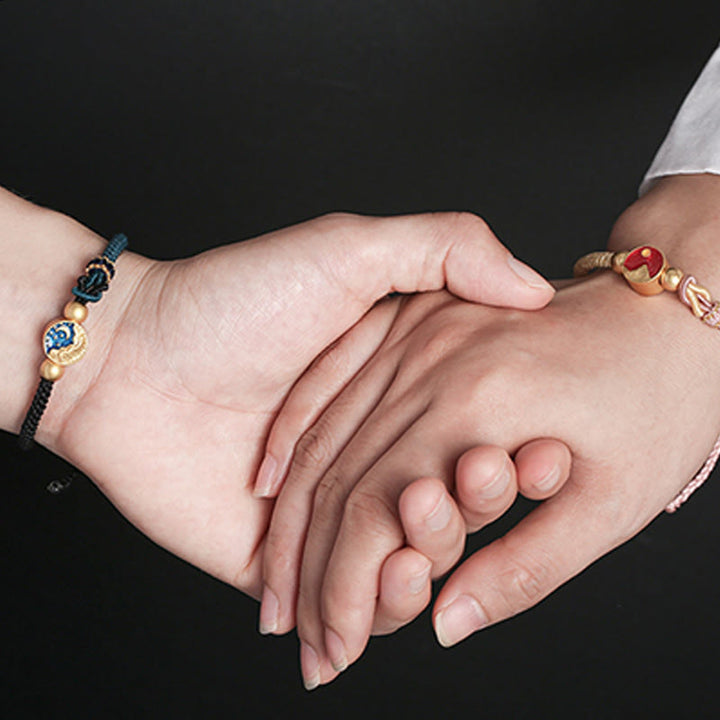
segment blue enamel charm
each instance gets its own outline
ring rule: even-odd
[[[82,325],[72,320],[63,319],[54,321],[46,328],[43,338],[43,346],[46,357],[53,362],[62,366],[74,363],[84,355],[87,347],[87,335]]]
[[[50,351],[56,349],[58,350],[72,345],[75,337],[75,330],[71,321],[62,321],[54,324],[49,328],[45,334],[44,341],[44,349],[46,354]]]

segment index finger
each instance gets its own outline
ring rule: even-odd
[[[404,532],[398,516],[398,499],[402,490],[419,476],[447,478],[452,471],[452,463],[445,463],[440,455],[430,449],[427,416],[412,425],[387,453],[377,461],[351,493],[347,501],[334,545],[325,569],[320,600],[320,613],[326,633],[326,649],[334,666],[344,666],[355,661],[363,651],[372,630],[379,594],[381,570],[387,558],[404,545]],[[333,641],[328,642],[328,630]]]

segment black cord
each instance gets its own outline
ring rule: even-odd
[[[85,305],[89,302],[96,302],[100,300],[104,292],[108,290],[109,283],[115,273],[114,263],[127,246],[127,237],[123,234],[117,234],[108,243],[105,250],[101,256],[94,258],[87,264],[84,274],[78,280],[77,286],[73,288],[74,301]],[[38,427],[41,418],[47,406],[52,390],[54,381],[42,377],[22,425],[18,440],[19,445],[22,450],[30,450],[33,446],[33,439]],[[57,367],[58,377],[62,374],[62,367]],[[59,324],[71,324],[61,320]]]
[[[31,405],[27,413],[20,431],[18,442],[21,449],[25,451],[30,450],[34,445],[33,439],[37,429],[40,420],[46,408],[54,385],[53,381],[42,378],[41,379]]]

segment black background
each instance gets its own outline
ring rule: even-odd
[[[629,202],[684,95],[720,37],[718,2],[533,2],[529,0],[365,0],[258,1],[138,0],[119,2],[0,1],[0,184],[72,215],[104,235],[123,229],[136,251],[162,258],[178,257],[334,210],[386,214],[434,209],[468,209],[483,215],[514,252],[551,276],[566,275],[577,254],[602,246],[615,217]],[[716,717],[720,589],[715,577],[720,489],[712,481],[676,516],[663,516],[634,541],[611,554],[529,613],[478,634],[450,652],[433,640],[428,613],[393,637],[374,640],[363,658],[331,686],[307,694],[300,685],[295,637],[261,638],[255,631],[257,604],[154,546],[123,520],[89,481],[80,478],[56,496],[45,488],[72,470],[44,450],[21,456],[9,435],[0,436],[2,459],[2,709],[7,718],[422,717],[549,718]],[[502,530],[500,526],[473,539],[475,547]]]

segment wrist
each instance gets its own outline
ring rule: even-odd
[[[0,359],[0,396],[3,400],[0,412],[0,428],[17,434],[39,381],[39,368],[44,358],[41,341],[43,331],[49,322],[62,316],[63,307],[71,297],[71,289],[89,260],[103,251],[106,242],[92,231],[66,216],[34,205],[0,189],[0,251],[2,255],[0,293],[3,307],[13,307],[15,312],[0,315],[0,330],[7,350]],[[37,433],[37,441],[57,452],[63,426],[72,409],[97,376],[108,353],[113,330],[119,321],[128,298],[151,262],[140,256],[125,253],[118,259],[116,276],[105,297],[96,305],[90,304],[87,320],[83,324],[89,336],[88,352],[77,365],[69,366],[62,379],[58,381]]]
[[[660,180],[647,194],[634,203],[620,216],[613,229],[608,242],[608,249],[617,252],[648,244],[662,250],[670,267],[679,268],[685,276],[692,275],[698,284],[707,288],[714,301],[720,299],[720,177],[708,174],[671,176]],[[662,327],[667,337],[668,348],[684,348],[682,354],[688,358],[697,352],[696,362],[706,362],[720,353],[720,336],[703,322],[693,316],[688,307],[679,301],[678,293],[665,292],[654,298],[649,299],[638,296],[634,299],[658,310],[662,315]],[[712,386],[720,388],[714,379]]]
[[[669,176],[658,181],[651,190],[622,213],[612,230],[608,243],[608,249],[614,251],[626,250],[639,245],[648,244],[656,247],[664,253],[670,265],[682,269],[685,273],[694,275],[700,283],[706,286],[715,297],[720,297],[720,176],[708,174]]]

